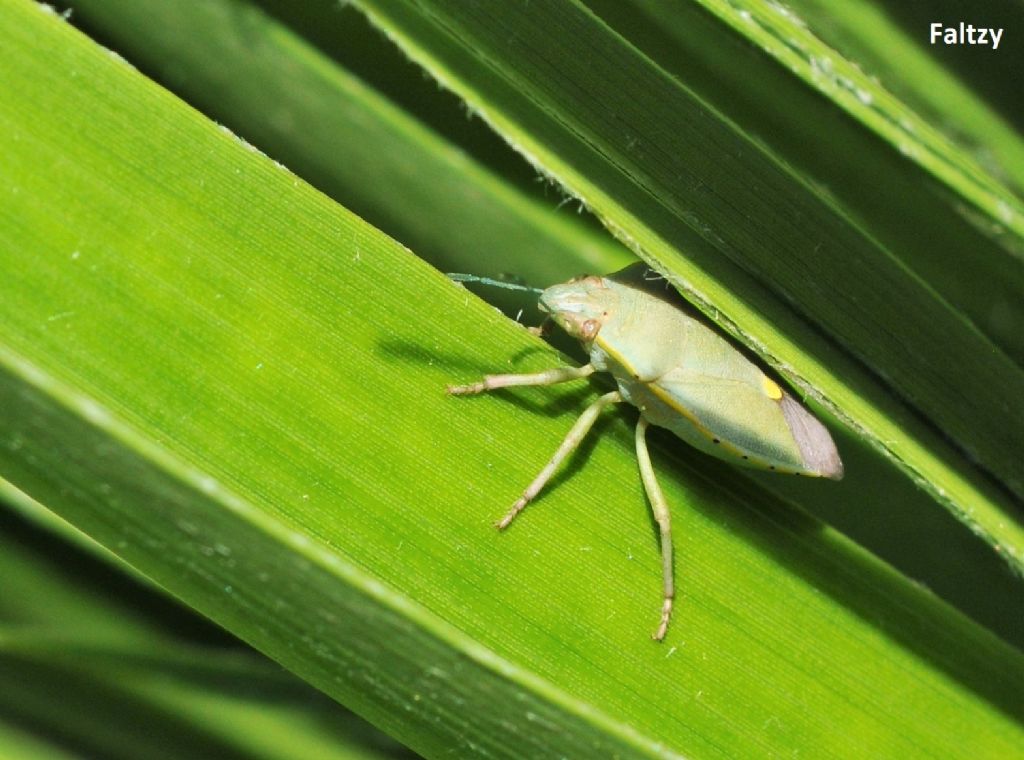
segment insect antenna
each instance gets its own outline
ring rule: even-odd
[[[544,289],[517,284],[495,279],[460,273],[446,273],[446,276],[453,281],[458,282],[466,282],[483,284],[505,289],[523,291],[538,294],[542,293]]]

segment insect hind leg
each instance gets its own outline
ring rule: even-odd
[[[671,532],[670,515],[668,504],[656,479],[646,442],[646,431],[649,423],[642,415],[636,427],[636,451],[642,481],[652,508],[660,533],[663,570],[663,583],[664,595],[660,623],[652,637],[657,641],[662,641],[667,633],[675,593],[673,575],[673,548]]]

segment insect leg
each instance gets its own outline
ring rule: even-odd
[[[552,458],[506,514],[497,524],[499,530],[506,528],[509,524],[541,490],[551,477],[559,465],[577,448],[593,425],[601,411],[608,405],[624,401],[619,391],[613,391],[602,396],[595,401],[581,414]]]
[[[525,374],[485,375],[483,382],[458,386],[448,386],[447,393],[454,395],[470,395],[505,387],[516,386],[534,386],[551,385],[587,377],[596,370],[590,363],[581,367],[569,367],[557,368],[537,373]]]
[[[641,477],[655,517],[660,530],[663,571],[664,599],[659,627],[652,637],[659,642],[665,637],[671,614],[674,595],[673,570],[673,550],[671,533],[669,508],[655,476],[646,442],[645,434],[649,423],[642,415],[636,427],[636,450]]]

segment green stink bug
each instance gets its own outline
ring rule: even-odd
[[[691,445],[711,455],[745,466],[813,477],[842,479],[843,465],[827,428],[734,346],[697,317],[664,280],[640,263],[607,277],[587,276],[545,289],[540,296],[540,308],[569,335],[581,341],[591,360],[583,366],[557,368],[534,374],[487,375],[480,383],[448,387],[449,394],[469,395],[505,387],[550,385],[582,378],[600,371],[611,373],[619,388],[600,397],[583,412],[554,455],[496,527],[504,530],[544,486],[561,463],[578,446],[605,407],[625,400],[640,410],[635,439],[640,475],[660,530],[663,567],[664,598],[660,621],[653,638],[661,642],[667,632],[674,595],[671,530],[668,506],[654,474],[646,442],[646,429],[651,424],[666,428]]]

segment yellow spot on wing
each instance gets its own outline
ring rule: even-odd
[[[762,386],[766,396],[774,400],[780,400],[783,396],[782,390],[777,383],[776,383],[768,377],[764,375],[762,377]]]

